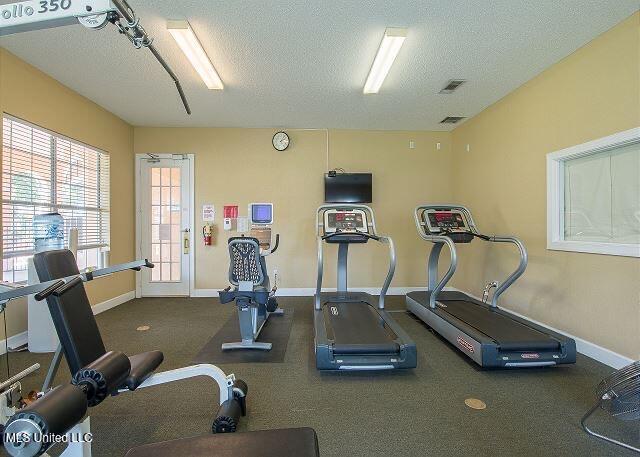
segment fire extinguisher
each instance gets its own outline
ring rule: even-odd
[[[203,227],[202,234],[203,232],[203,237],[204,245],[207,246],[211,246],[212,244],[213,239],[212,232],[212,226],[208,224],[207,224]]]

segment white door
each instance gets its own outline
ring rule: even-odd
[[[194,156],[186,155],[161,155],[150,157],[146,155],[140,155],[135,158],[137,162],[138,208],[137,228],[139,256],[150,260],[156,267],[152,269],[143,269],[140,276],[139,291],[142,296],[190,296],[191,213],[192,189],[191,162]]]

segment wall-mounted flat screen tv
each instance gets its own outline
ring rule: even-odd
[[[372,173],[336,173],[335,175],[325,174],[325,203],[372,203]]]

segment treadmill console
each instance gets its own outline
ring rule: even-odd
[[[445,234],[451,238],[455,243],[467,243],[473,240],[473,235],[470,234],[471,231],[467,220],[462,211],[455,209],[426,209],[423,214],[423,221],[428,234],[435,235]]]
[[[329,243],[338,243],[342,242],[359,243],[366,243],[369,238],[361,235],[359,233],[369,234],[368,220],[365,211],[357,209],[349,210],[330,209],[324,212],[324,236],[333,235],[325,239]]]

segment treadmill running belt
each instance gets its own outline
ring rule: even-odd
[[[325,322],[327,323],[327,335],[334,341],[333,348],[333,353],[342,355],[355,354],[380,354],[399,353],[400,347],[394,340],[396,335],[384,326],[384,321],[372,306],[363,302],[334,303],[330,302],[324,305]]]
[[[490,310],[483,306],[468,301],[454,300],[441,301],[447,308],[438,308],[462,321],[496,341],[502,351],[558,350],[560,344],[557,340],[553,339],[544,333],[515,321],[504,315]]]

